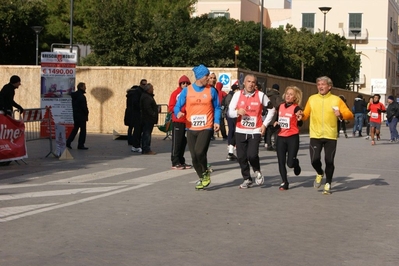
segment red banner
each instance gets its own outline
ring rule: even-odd
[[[25,133],[24,135],[25,127],[23,121],[15,120],[11,117],[0,113],[0,162],[15,160],[18,160],[23,158],[27,158],[27,155],[25,141]]]

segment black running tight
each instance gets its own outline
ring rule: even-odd
[[[319,139],[311,138],[309,147],[311,164],[318,174],[321,175],[325,172],[326,179],[326,183],[331,184],[334,171],[335,170],[334,161],[336,151],[337,141],[332,139],[324,139],[326,138]],[[321,157],[321,152],[324,147],[325,159],[325,163],[326,165],[324,172],[322,168]]]
[[[277,136],[276,146],[279,169],[279,170],[283,183],[288,183],[287,176],[287,170],[285,164],[290,168],[294,168],[298,164],[297,155],[299,148],[299,134],[297,134],[287,137],[283,137]]]

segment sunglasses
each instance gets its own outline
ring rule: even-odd
[[[189,85],[191,83],[187,82],[182,82],[181,85]]]

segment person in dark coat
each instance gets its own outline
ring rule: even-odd
[[[142,154],[149,155],[154,155],[157,153],[151,150],[151,136],[154,126],[154,125],[158,123],[158,107],[153,95],[154,89],[152,83],[148,83],[144,88],[144,92],[142,93],[140,101],[140,105],[142,125]]]
[[[84,95],[86,92],[86,87],[85,83],[80,82],[77,86],[77,91],[72,93],[71,92],[73,115],[74,127],[67,140],[66,145],[69,149],[72,149],[71,144],[75,138],[78,131],[80,129],[79,137],[78,142],[78,147],[76,148],[83,150],[87,150],[88,148],[84,146],[86,138],[86,124],[88,120],[89,110],[88,110],[86,97]]]
[[[140,106],[140,102],[141,96],[147,83],[147,79],[142,79],[139,86],[135,85],[130,89],[127,92],[126,106],[124,119],[124,123],[128,128],[127,136],[128,140],[128,145],[132,145],[131,151],[141,153],[142,151],[141,145],[142,131],[142,126]]]
[[[5,114],[12,116],[13,112],[13,107],[17,108],[21,113],[25,110],[18,104],[14,101],[15,91],[21,84],[21,80],[19,76],[14,75],[10,78],[10,82],[8,84],[4,85],[0,93],[0,110],[3,110]]]

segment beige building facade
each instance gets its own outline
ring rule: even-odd
[[[264,17],[263,24],[267,27],[283,27],[288,23],[298,28],[306,27],[313,32],[324,32],[324,27],[327,32],[342,35],[348,40],[348,44],[355,48],[361,59],[361,67],[358,73],[359,77],[349,85],[353,91],[369,95],[376,93],[383,94],[383,98],[393,94],[399,97],[399,37],[398,33],[399,15],[399,0],[325,0],[321,1],[315,0],[264,0]],[[218,11],[224,11],[218,14],[244,21],[250,21],[260,22],[260,12],[261,0],[232,0],[228,1],[216,0],[199,0],[196,9],[196,15],[211,14]],[[320,8],[327,7],[323,13]]]
[[[305,27],[315,32],[324,32],[324,26],[326,31],[343,36],[347,39],[349,44],[353,46],[360,57],[361,61],[361,67],[359,71],[359,78],[355,80],[355,86],[351,85],[353,90],[366,94],[373,94],[383,90],[380,85],[386,82],[386,93],[379,93],[389,95],[398,95],[399,81],[399,48],[398,27],[399,9],[398,0],[326,0],[322,1],[308,0],[293,0],[292,5],[292,15],[291,24],[298,28]],[[323,7],[328,7],[322,13]]]

